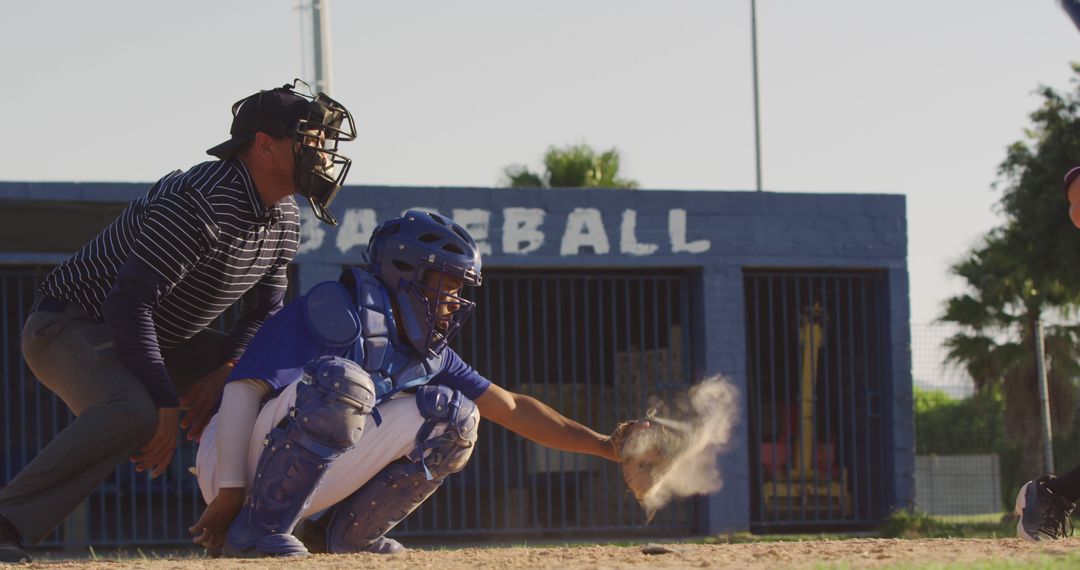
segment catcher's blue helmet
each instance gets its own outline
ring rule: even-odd
[[[481,283],[481,257],[475,242],[465,229],[451,220],[436,213],[410,209],[400,217],[385,222],[374,231],[368,245],[367,256],[372,273],[378,277],[396,298],[399,314],[394,315],[402,324],[410,343],[425,357],[436,356],[445,348],[475,307],[475,303],[462,298],[459,293],[449,288],[446,276],[457,278],[465,285],[478,287]],[[440,276],[436,279],[429,277],[425,284],[425,273],[434,271]]]

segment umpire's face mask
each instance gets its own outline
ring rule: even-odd
[[[295,183],[297,193],[307,198],[317,218],[331,225],[337,225],[337,221],[327,208],[340,189],[350,168],[352,160],[338,151],[338,143],[356,139],[355,127],[352,115],[343,106],[321,92],[314,100],[309,103],[306,117],[300,120],[294,135],[296,144],[294,149],[295,165]]]

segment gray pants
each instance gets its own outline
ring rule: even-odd
[[[134,450],[154,434],[158,423],[157,410],[143,385],[116,356],[112,338],[106,326],[95,322],[77,305],[70,303],[60,312],[34,311],[27,320],[22,331],[22,353],[32,372],[43,385],[61,398],[77,417],[0,491],[0,513],[15,525],[28,543],[35,544],[41,541],[61,522],[121,464],[127,461]],[[226,357],[214,354],[215,365],[220,365]],[[183,395],[188,386],[178,387]]]
[[[62,312],[32,312],[23,327],[23,354],[30,369],[43,385],[64,400],[77,418],[61,432],[0,491],[0,514],[7,518],[31,545],[39,543],[141,445],[147,442],[158,427],[158,410],[143,385],[117,357],[108,328],[95,322],[75,303],[69,303]],[[204,331],[164,356],[166,365],[179,394],[185,394],[193,383],[225,362],[229,353],[228,337],[213,330]]]

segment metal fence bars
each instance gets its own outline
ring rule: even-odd
[[[463,359],[502,387],[538,398],[569,417],[602,432],[611,432],[619,421],[640,417],[653,402],[671,399],[690,385],[690,273],[677,271],[651,272],[558,272],[491,270],[485,272],[484,286],[473,292],[479,308],[458,338],[456,347]],[[474,455],[464,471],[448,479],[441,489],[395,531],[396,536],[488,533],[501,535],[556,534],[580,531],[599,533],[606,531],[685,534],[691,532],[694,518],[692,500],[667,506],[647,528],[642,510],[627,491],[616,464],[595,457],[556,451],[532,443],[484,420]]]
[[[484,286],[475,292],[480,307],[455,343],[460,355],[485,375],[506,388],[535,396],[563,413],[602,432],[612,430],[618,421],[641,416],[653,400],[667,398],[690,384],[690,272],[579,272],[565,273],[488,270]],[[474,456],[463,472],[449,478],[442,488],[394,532],[400,536],[500,535],[615,531],[689,533],[694,519],[692,502],[676,503],[661,511],[649,528],[614,464],[595,458],[541,448],[485,420]],[[44,546],[118,546],[191,544],[187,530],[204,508],[195,478],[188,471],[194,464],[196,446],[181,437],[173,463],[158,480],[123,464],[44,542]],[[73,419],[63,402],[37,382],[21,358],[18,338],[35,290],[48,267],[0,267],[0,310],[2,314],[2,403],[0,470],[7,482]],[[218,327],[225,328],[235,312],[219,320]]]
[[[889,446],[886,439],[887,390],[889,386],[886,282],[883,272],[843,272],[746,270],[744,274],[751,443],[751,525],[757,531],[809,528],[820,529],[874,525],[887,517],[890,482],[887,476]]]

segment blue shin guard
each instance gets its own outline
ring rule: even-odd
[[[439,487],[447,476],[463,469],[471,455],[477,436],[479,413],[474,403],[460,393],[444,386],[423,386],[416,392],[416,403],[425,421],[417,435],[417,447],[410,457],[411,461],[392,462],[362,487],[332,509],[326,532],[326,551],[333,553],[359,552],[375,550],[390,553],[400,551],[401,546],[382,536],[414,510]],[[446,431],[433,439],[430,435],[437,424],[446,424]]]
[[[227,556],[304,556],[309,552],[291,533],[331,461],[358,441],[375,400],[374,386],[368,374],[356,364],[343,358],[323,357],[306,364],[304,380],[297,388],[296,404],[290,415],[269,434],[257,466],[255,480],[244,506],[229,529],[224,550]]]

